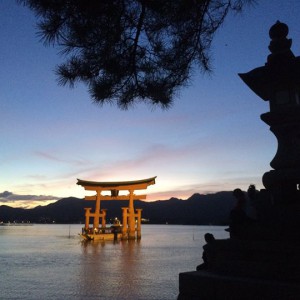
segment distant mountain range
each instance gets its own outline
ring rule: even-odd
[[[165,224],[204,225],[212,224],[213,225],[224,225],[228,224],[228,218],[230,211],[234,205],[234,200],[231,192],[219,192],[219,193],[203,195],[201,194],[195,194],[185,200],[174,198],[167,200],[161,200],[150,202],[134,200],[134,208],[142,208],[142,218],[148,219],[150,224]],[[32,209],[13,208],[5,205],[0,206],[0,221],[5,222],[18,222],[45,223],[84,223],[84,207],[94,207],[94,202],[72,197],[64,198],[46,206],[39,206]],[[107,222],[111,219],[117,217],[122,220],[122,212],[121,207],[128,207],[128,201],[116,200],[111,201],[101,201],[101,208],[107,209]]]

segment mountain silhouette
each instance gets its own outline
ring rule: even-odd
[[[163,224],[202,225],[223,225],[228,224],[228,219],[229,213],[234,204],[234,200],[231,192],[217,192],[219,193],[203,195],[197,193],[185,200],[174,198],[167,200],[158,200],[153,202],[149,202],[138,200],[134,200],[134,207],[143,209],[142,214],[142,219],[148,219],[149,224]],[[73,197],[67,197],[46,206],[38,206],[32,209],[14,208],[4,205],[0,206],[0,221],[5,222],[20,222],[43,223],[84,223],[84,207],[91,207],[93,211],[95,202]],[[107,209],[107,222],[116,217],[122,220],[122,212],[121,207],[128,207],[129,201],[116,200],[110,201],[101,201],[101,209]]]

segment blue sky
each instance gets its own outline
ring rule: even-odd
[[[83,197],[87,194],[82,187],[76,185],[77,179],[105,181],[142,179],[157,176],[156,184],[147,189],[148,201],[168,199],[173,196],[185,199],[195,193],[211,193],[239,187],[246,190],[250,183],[262,189],[261,176],[270,169],[269,164],[276,152],[277,142],[267,125],[260,120],[260,115],[268,110],[268,105],[249,90],[237,75],[265,64],[269,50],[269,28],[278,20],[287,23],[290,29],[289,37],[293,39],[292,49],[295,55],[300,55],[300,2],[296,0],[257,1],[257,5],[248,7],[240,15],[229,15],[224,24],[216,34],[212,49],[213,73],[205,75],[195,70],[190,86],[182,90],[171,109],[163,110],[140,104],[127,111],[120,110],[115,106],[107,105],[100,107],[92,103],[85,86],[80,84],[73,89],[59,86],[53,70],[63,59],[55,48],[43,46],[36,34],[36,20],[32,12],[10,0],[0,0],[0,59],[0,204],[27,207],[46,203],[68,196]]]

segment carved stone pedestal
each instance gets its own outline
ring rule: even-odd
[[[280,281],[257,279],[216,274],[206,271],[195,271],[193,272],[180,273],[179,278],[179,287],[180,293],[177,300],[224,300],[222,299],[231,300],[299,300],[300,288],[299,284],[287,283]]]
[[[256,299],[273,300],[300,299],[300,243],[297,241],[285,243],[274,241],[246,241],[229,239],[227,240],[218,240],[214,241],[209,251],[212,251],[214,259],[210,264],[209,270],[203,271],[188,272],[179,274],[179,295],[178,300],[184,300],[243,299]]]

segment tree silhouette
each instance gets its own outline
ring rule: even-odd
[[[69,84],[72,88],[76,82],[81,81],[87,84],[92,98],[97,103],[116,103],[121,109],[127,109],[131,104],[142,101],[163,107],[169,107],[177,91],[188,83],[192,72],[195,67],[202,71],[210,71],[209,57],[211,44],[214,34],[223,22],[229,11],[240,11],[246,4],[255,0],[78,0],[18,0],[18,2],[27,6],[34,11],[38,18],[39,34],[46,45],[58,45],[66,58],[65,62],[57,67],[56,71],[61,85]]]

